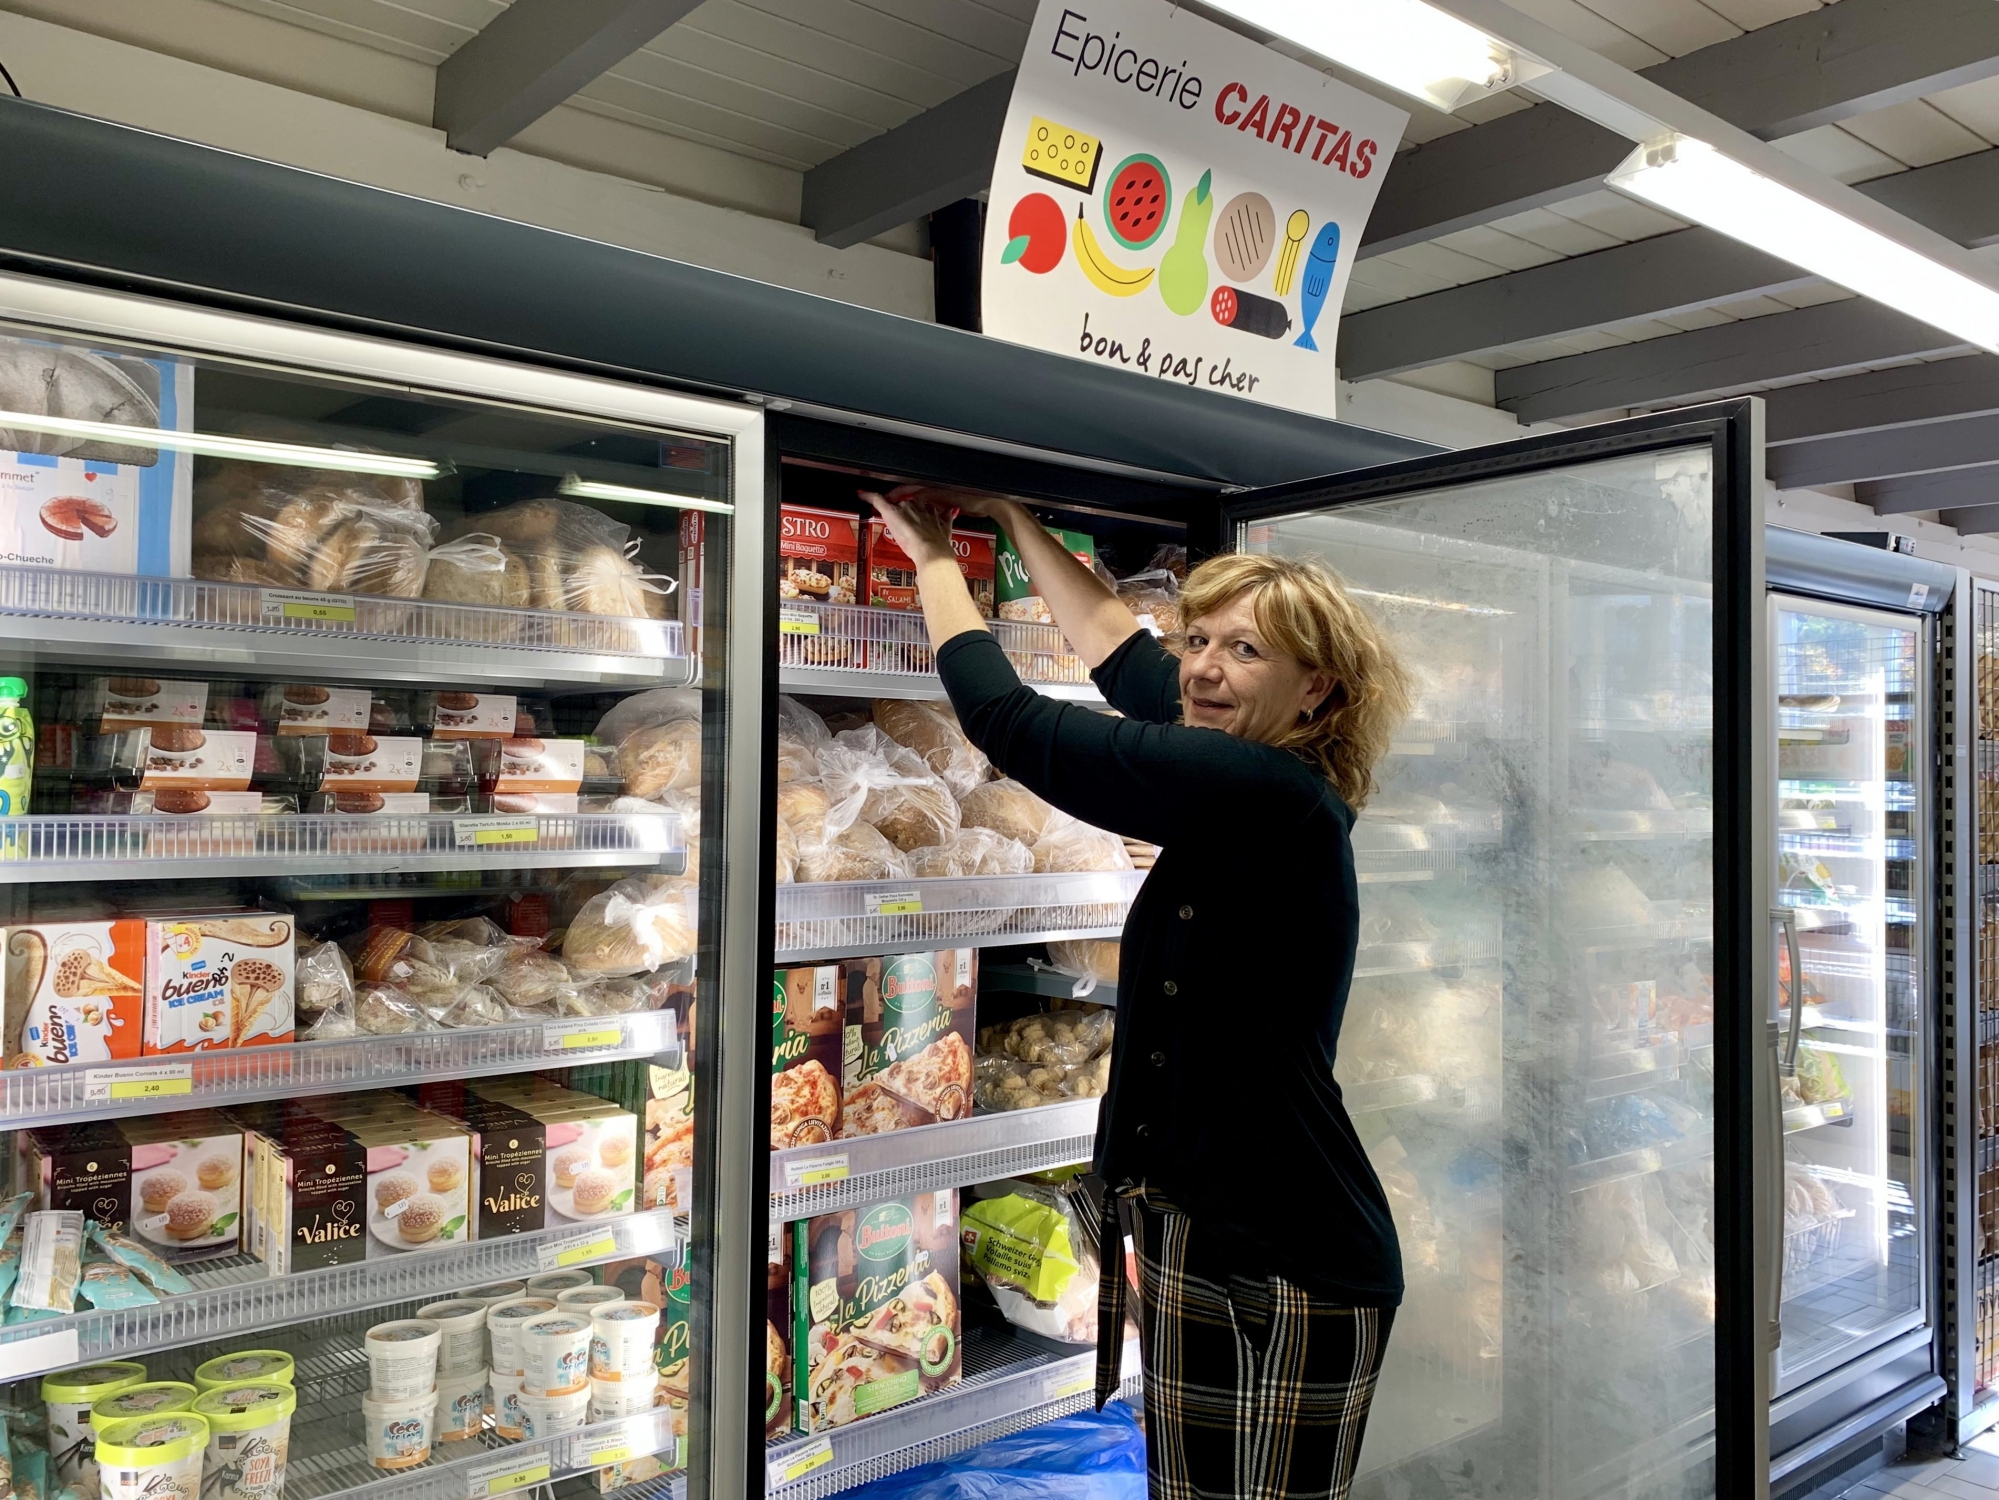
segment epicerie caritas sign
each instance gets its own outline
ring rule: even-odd
[[[992,179],[982,264],[982,328],[993,336],[1163,379],[1326,417],[1336,416],[1335,333],[1359,238],[1409,116],[1399,109],[1162,0],[1042,0],[1018,73]]]

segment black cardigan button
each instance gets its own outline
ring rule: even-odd
[[[1166,1062],[1166,1054],[1162,1051],[1154,1051],[1150,1056],[1151,1063],[1156,1067],[1163,1067]]]
[[[1169,996],[1177,995],[1178,991],[1177,983],[1171,980],[1166,980],[1163,984],[1162,988],[1164,993]]]
[[[1150,1129],[1149,1124],[1142,1123],[1135,1127],[1134,1135],[1139,1139],[1142,1140],[1148,1139],[1150,1135]]]
[[[1184,905],[1179,908],[1178,915],[1181,920],[1190,920],[1193,916],[1193,908],[1189,905]]]

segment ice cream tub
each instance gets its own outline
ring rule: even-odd
[[[439,1349],[437,1367],[439,1375],[462,1375],[487,1369],[486,1316],[487,1304],[469,1299],[454,1299],[430,1304],[419,1309],[418,1318],[438,1323],[442,1335]]]
[[[222,1386],[254,1382],[272,1382],[290,1385],[294,1383],[295,1367],[293,1356],[282,1350],[249,1350],[224,1354],[208,1361],[196,1369],[194,1379],[197,1390],[204,1393]]]
[[[592,1327],[589,1314],[581,1310],[560,1308],[521,1323],[518,1335],[522,1362],[522,1395],[545,1397],[587,1392],[589,1356]]]
[[[593,1377],[590,1384],[589,1421],[593,1424],[647,1412],[655,1404],[658,1388],[657,1371],[650,1371],[644,1375],[616,1381],[601,1380]]]
[[[428,1390],[417,1396],[385,1400],[366,1393],[362,1398],[364,1435],[373,1467],[386,1470],[411,1468],[428,1460],[436,1426],[438,1403],[435,1391]]]
[[[524,1434],[527,1439],[538,1439],[581,1428],[586,1424],[590,1394],[587,1388],[560,1395],[543,1397],[525,1393],[521,1395]]]
[[[527,1279],[527,1295],[556,1299],[564,1292],[596,1285],[596,1278],[588,1269],[569,1269],[539,1274]]]
[[[100,1440],[105,1429],[118,1422],[190,1409],[198,1394],[195,1387],[184,1382],[156,1381],[137,1383],[99,1399],[93,1406],[90,1421]]]
[[[203,1500],[282,1500],[290,1425],[298,1400],[292,1385],[273,1380],[258,1380],[216,1387],[199,1395],[192,1410],[208,1422],[209,1433],[204,1466]]]
[[[428,1319],[410,1319],[377,1324],[368,1330],[363,1342],[370,1369],[371,1395],[381,1402],[429,1397],[435,1390],[439,1348],[443,1334],[438,1324]]]
[[[642,1380],[656,1373],[655,1348],[662,1314],[658,1304],[628,1301],[592,1309],[590,1373],[593,1380],[612,1382]]]
[[[495,1370],[490,1374],[489,1385],[497,1435],[503,1439],[520,1440],[525,1434],[525,1413],[522,1405],[521,1378],[519,1372],[503,1374]]]
[[[501,1302],[528,1295],[526,1283],[519,1281],[508,1281],[460,1291],[452,1293],[452,1300],[463,1301],[477,1301],[488,1307]]]
[[[145,1366],[131,1362],[105,1362],[48,1375],[40,1384],[46,1411],[49,1449],[59,1480],[77,1482],[88,1496],[97,1494],[94,1456],[95,1432],[90,1423],[93,1402],[146,1380]]]
[[[615,1305],[626,1300],[625,1294],[619,1287],[593,1285],[569,1289],[556,1295],[557,1308],[575,1308],[588,1314],[600,1307]]]
[[[205,1418],[190,1411],[172,1411],[120,1421],[98,1431],[97,1452],[102,1500],[200,1500],[209,1427]]]
[[[438,1442],[458,1441],[475,1436],[480,1429],[489,1398],[489,1371],[482,1366],[475,1370],[452,1373],[440,1372],[437,1386]]]
[[[492,1305],[488,1308],[487,1325],[492,1371],[519,1376],[524,1370],[519,1331],[526,1322],[555,1310],[555,1304],[550,1297],[527,1296]]]

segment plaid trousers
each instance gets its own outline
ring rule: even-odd
[[[1137,1265],[1150,1500],[1346,1500],[1395,1310],[1333,1304],[1276,1275],[1240,1276],[1201,1251],[1197,1224],[1155,1192],[1142,1189],[1105,1199],[1097,1395],[1099,1406],[1118,1390],[1126,1295],[1123,1243],[1129,1233]]]

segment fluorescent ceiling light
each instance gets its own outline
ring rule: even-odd
[[[425,460],[338,448],[326,448],[235,437],[0,411],[0,428],[98,440],[125,447],[153,447],[233,459],[251,460],[289,466],[326,468],[347,472],[427,479],[437,478],[443,471],[438,464]]]
[[[1680,217],[1701,223],[1992,352],[1999,353],[1999,290],[1919,251],[1725,155],[1704,142],[1682,135],[1638,148],[1607,180],[1608,185]]]
[[[731,503],[679,495],[642,488],[584,480],[572,474],[563,479],[558,488],[558,494],[571,498],[629,502],[733,515],[734,508]]]
[[[1546,67],[1422,0],[1208,0],[1212,7],[1448,112],[1473,97],[1481,97],[1545,73]]]

